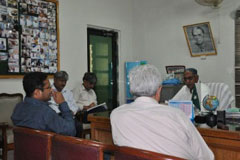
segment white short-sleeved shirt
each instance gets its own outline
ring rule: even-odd
[[[156,100],[152,98],[148,97],[139,97],[132,103],[123,105],[113,110],[110,117],[111,121],[113,140],[115,145],[122,146],[126,146],[138,148],[152,151],[169,155],[180,157],[187,159],[196,160],[213,160],[214,156],[212,152],[207,145],[195,127],[189,119],[181,110],[171,107],[164,105],[158,104]]]

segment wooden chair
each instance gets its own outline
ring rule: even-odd
[[[73,160],[103,160],[104,156],[104,152],[112,152],[112,153],[116,150],[117,146],[109,145],[98,142],[85,139],[82,139],[74,137],[65,136],[59,135],[57,135],[53,137],[52,144],[52,160],[68,160],[66,159]]]
[[[51,158],[51,153],[52,137],[56,134],[52,132],[42,131],[28,128],[18,127],[17,127],[13,129],[14,135],[14,148],[15,146],[14,155],[14,160],[50,160]]]
[[[135,148],[127,147],[119,147],[115,153],[115,160],[182,160],[184,159],[168,155],[158,153],[145,150]]]
[[[2,148],[2,155],[0,155],[0,158],[4,159],[2,160],[7,160],[7,154],[9,150],[14,150],[13,135],[12,129],[13,125],[11,120],[11,116],[14,109],[17,103],[21,102],[23,99],[23,95],[20,93],[11,94],[5,93],[1,93],[0,96],[0,148]]]

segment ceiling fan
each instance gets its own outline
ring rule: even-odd
[[[219,7],[219,4],[222,3],[223,0],[194,0],[199,4],[204,6],[208,6],[217,7],[215,8]]]

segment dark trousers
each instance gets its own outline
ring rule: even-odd
[[[80,122],[76,119],[75,120],[76,133],[76,137],[81,137],[83,129],[82,123]]]

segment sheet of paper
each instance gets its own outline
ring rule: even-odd
[[[194,118],[194,111],[192,101],[184,101],[174,100],[170,100],[168,103],[168,105],[182,110],[192,121]]]

